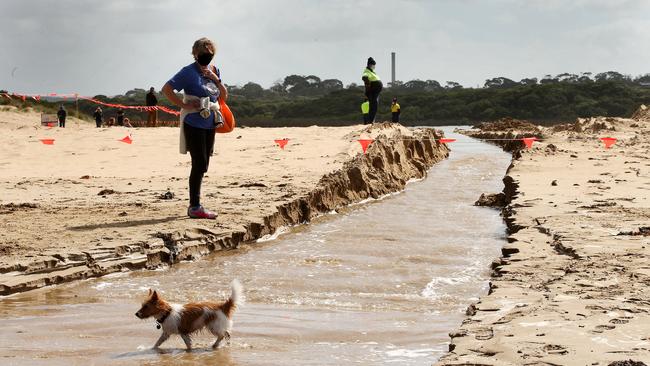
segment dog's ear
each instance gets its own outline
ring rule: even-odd
[[[155,290],[151,293],[150,297],[152,301],[157,301],[158,299],[159,298],[156,290]]]
[[[154,290],[150,289],[148,291],[148,296],[151,296],[153,291]]]

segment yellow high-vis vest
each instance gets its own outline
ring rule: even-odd
[[[362,114],[368,114],[369,112],[369,101],[366,101],[361,104],[361,108]]]
[[[396,112],[400,111],[400,105],[397,103],[391,105],[391,111],[392,113],[396,113]]]
[[[362,77],[367,77],[369,82],[380,81],[380,79],[378,75],[372,70],[368,68],[365,68],[363,72]]]

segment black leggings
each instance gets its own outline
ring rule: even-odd
[[[192,166],[189,179],[189,191],[190,207],[195,207],[200,205],[200,197],[201,185],[204,174],[208,169],[210,157],[213,152],[215,137],[215,129],[205,129],[197,128],[184,124],[184,130],[187,148],[191,156]]]
[[[374,123],[378,108],[378,104],[379,96],[381,90],[369,90],[366,95],[368,98],[369,102],[369,106],[368,123]]]

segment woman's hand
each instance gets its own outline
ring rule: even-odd
[[[215,82],[217,85],[221,83],[221,81],[214,71],[213,72],[209,67],[205,69],[202,69],[201,71],[203,76]]]

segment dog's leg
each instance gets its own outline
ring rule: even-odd
[[[215,342],[212,347],[213,349],[217,349],[218,348],[220,343],[224,337],[220,335]]]
[[[220,343],[223,339],[226,339],[227,343],[230,344],[230,340],[231,336],[229,332],[227,330],[223,335],[219,335],[216,337],[218,337],[214,344],[213,344],[212,348],[215,349],[219,347]]]
[[[181,334],[181,336],[186,345],[188,351],[192,349],[192,344],[191,337],[187,334]]]
[[[163,332],[153,347],[155,349],[157,349],[161,344],[167,340],[170,336],[168,333],[164,332]]]

